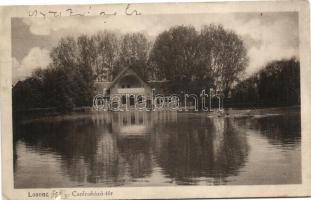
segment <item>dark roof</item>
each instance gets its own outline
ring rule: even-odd
[[[169,80],[165,80],[155,81],[156,80],[149,81],[145,81],[142,79],[140,77],[131,67],[126,67],[116,76],[112,82],[95,82],[95,85],[96,91],[102,91],[104,88],[108,90],[109,89],[121,78],[123,77],[121,76],[129,70],[132,70],[139,80],[140,80],[145,83],[153,89],[155,89],[155,94],[161,94],[165,95],[169,94],[168,88],[168,84],[171,82]]]
[[[121,78],[123,74],[127,72],[128,70],[132,70],[139,80],[147,84],[148,86],[149,84],[140,77],[135,71],[135,70],[130,67],[127,67],[125,68],[120,72],[119,73],[114,79],[111,83],[107,89],[109,89],[113,86],[114,86],[117,81]]]
[[[155,94],[161,94],[165,95],[169,93],[167,90],[169,82],[170,81],[164,80],[162,81],[148,81],[148,83],[152,89],[155,89]]]

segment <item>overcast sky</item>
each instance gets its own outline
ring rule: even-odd
[[[101,30],[107,30],[118,31],[122,33],[135,32],[143,32],[150,38],[154,38],[161,32],[175,25],[193,25],[198,31],[203,25],[216,24],[222,24],[225,29],[232,30],[242,37],[248,52],[250,62],[246,72],[249,75],[257,71],[270,61],[284,58],[299,57],[298,18],[298,14],[293,12],[284,12],[280,13],[244,13],[222,14],[171,15],[114,16],[108,18],[98,17],[73,17],[51,18],[44,19],[38,18],[12,18],[12,45],[13,67],[13,81],[21,80],[30,75],[31,71],[39,67],[46,68],[50,61],[49,52],[53,46],[56,46],[59,39],[64,36],[70,35],[74,36],[82,33],[91,34]]]

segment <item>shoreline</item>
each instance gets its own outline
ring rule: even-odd
[[[270,116],[277,115],[281,115],[285,113],[288,114],[300,114],[300,104],[295,106],[277,107],[255,108],[245,108],[241,109],[237,108],[225,108],[222,112],[216,111],[206,111],[208,112],[200,111],[181,111],[183,112],[177,111],[164,110],[154,111],[139,111],[135,110],[125,111],[100,111],[92,110],[92,108],[87,108],[79,109],[69,113],[45,113],[40,115],[32,114],[17,116],[14,116],[13,125],[17,125],[14,122],[25,124],[26,123],[45,121],[54,120],[52,121],[75,120],[80,119],[87,118],[91,116],[104,114],[123,113],[139,112],[154,113],[170,113],[196,115],[200,115],[210,117],[223,117],[230,118],[251,117]],[[18,115],[18,113],[13,114]]]

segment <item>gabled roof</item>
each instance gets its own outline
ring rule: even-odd
[[[114,86],[117,82],[118,81],[122,78],[123,78],[123,76],[127,71],[131,70],[134,75],[136,75],[137,78],[142,82],[149,86],[149,84],[147,82],[140,78],[140,76],[136,73],[134,69],[131,68],[133,67],[127,67],[125,68],[120,72],[119,73],[114,79],[108,87],[107,89],[109,89]]]

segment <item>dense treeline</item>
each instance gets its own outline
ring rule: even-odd
[[[279,106],[300,105],[300,64],[298,60],[294,58],[287,60],[274,61],[270,63],[264,68],[252,76],[240,82],[236,86],[232,91],[231,103],[242,106],[247,106],[251,105],[256,106]]]
[[[126,66],[132,66],[142,77],[146,77],[147,61],[150,43],[143,34],[139,33],[131,34],[120,36],[112,32],[105,32],[100,32],[92,36],[82,35],[76,38],[72,37],[66,37],[61,39],[56,47],[52,49],[50,55],[52,62],[47,69],[34,71],[30,77],[23,81],[17,82],[13,89],[13,102],[15,110],[23,110],[37,108],[53,108],[59,111],[71,111],[74,107],[91,106],[94,93],[94,80],[105,81],[111,81],[116,74]]]
[[[259,72],[241,82],[241,78],[244,74],[248,61],[247,51],[242,39],[235,33],[225,29],[220,25],[209,25],[201,27],[200,32],[191,26],[175,26],[160,33],[153,42],[142,33],[119,34],[109,31],[99,32],[93,35],[81,35],[77,37],[64,37],[59,42],[50,52],[51,62],[47,69],[34,71],[31,77],[17,83],[13,88],[13,99],[14,109],[19,110],[38,108],[54,108],[60,111],[69,111],[76,107],[90,106],[94,96],[94,81],[111,81],[124,68],[130,66],[145,80],[167,80],[167,92],[177,94],[190,93],[199,95],[202,90],[212,88],[222,91],[229,104],[248,104],[272,106],[277,105],[290,105],[299,104],[299,61],[293,59],[272,62]]]
[[[61,39],[56,47],[52,49],[50,55],[52,62],[47,69],[34,71],[32,76],[23,81],[19,81],[13,88],[13,97],[14,109],[21,110],[36,108],[54,108],[61,111],[71,110],[75,107],[87,106],[91,105],[94,89],[94,81],[111,81],[124,68],[130,66],[145,80],[170,80],[168,87],[169,92],[188,92],[197,93],[211,87],[221,89],[227,95],[232,87],[233,83],[239,79],[248,63],[247,53],[242,40],[233,32],[225,29],[220,25],[208,25],[197,31],[193,26],[176,26],[159,34],[154,41],[150,41],[143,33],[134,33],[122,35],[108,31],[100,32],[90,36],[86,35],[81,35],[77,37],[66,37]]]
[[[53,107],[60,111],[67,111],[76,106],[81,106],[90,105],[91,101],[91,97],[93,94],[93,72],[90,65],[89,66],[90,59],[84,56],[87,52],[92,50],[88,46],[87,40],[90,39],[86,36],[81,36],[76,40],[72,38],[61,39],[57,47],[52,50],[51,55],[52,62],[48,68],[44,70],[38,70],[34,72],[30,78],[16,84],[13,89],[13,103],[16,109],[21,110],[25,109]]]
[[[214,88],[223,91],[226,98],[235,81],[240,79],[248,63],[248,59],[247,52],[242,40],[238,35],[231,31],[226,30],[220,25],[210,25],[208,26],[203,26],[200,32],[197,32],[193,27],[177,26],[165,31],[158,36],[150,53],[150,59],[153,64],[154,62],[156,67],[152,68],[157,71],[153,73],[159,79],[163,79],[171,80],[178,85],[187,85],[189,82],[194,81],[199,85],[206,85],[207,88]],[[183,91],[188,88],[182,88]]]

